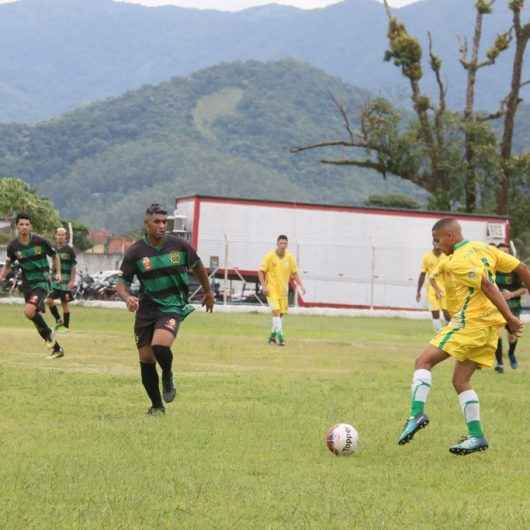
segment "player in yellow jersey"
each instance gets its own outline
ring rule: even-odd
[[[288,299],[289,281],[293,281],[303,295],[305,291],[299,276],[295,257],[287,250],[288,243],[288,239],[286,235],[280,235],[277,239],[277,245],[276,249],[269,251],[263,258],[258,273],[259,279],[272,312],[272,330],[269,340],[269,344],[285,345],[282,320],[284,315],[288,312]]]
[[[433,245],[433,249],[423,255],[421,269],[417,285],[416,301],[419,302],[421,298],[421,293],[426,277],[428,281],[426,290],[428,307],[431,313],[433,326],[435,331],[439,331],[442,327],[440,316],[440,311],[442,311],[446,322],[449,322],[450,318],[446,304],[446,299],[444,289],[443,281],[440,277],[437,283],[438,291],[431,283],[432,273],[439,263],[446,256],[440,249]]]
[[[481,242],[471,242],[464,239],[459,223],[453,219],[446,218],[439,221],[433,226],[433,241],[449,256],[439,266],[450,279],[450,284],[445,286],[460,306],[450,323],[437,334],[416,360],[412,386],[411,412],[398,441],[401,446],[411,441],[416,432],[428,425],[429,420],[423,410],[432,384],[431,368],[450,357],[455,359],[453,382],[468,429],[468,436],[460,442],[450,447],[450,453],[463,455],[487,449],[488,444],[483,432],[480,420],[479,399],[470,382],[473,374],[477,368],[493,366],[498,337],[498,327],[505,325],[513,335],[520,335],[523,325],[511,312],[503,296],[495,284],[495,271],[504,272],[516,271],[526,285],[530,287],[530,273],[527,267],[518,260],[494,247]]]

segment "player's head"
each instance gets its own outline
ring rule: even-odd
[[[18,231],[19,235],[28,235],[30,232],[32,227],[30,215],[22,212],[17,214],[15,222],[17,231]]]
[[[453,218],[444,218],[435,223],[432,229],[433,242],[436,247],[446,254],[450,254],[453,252],[455,244],[456,244],[463,240],[461,227],[458,221]]]
[[[277,237],[277,249],[280,253],[284,253],[287,248],[288,244],[288,238],[286,235],[282,234]]]
[[[159,203],[153,203],[146,209],[144,219],[144,224],[147,235],[155,239],[160,239],[166,234],[167,218],[167,212]]]
[[[64,227],[58,227],[55,232],[55,239],[56,243],[60,246],[64,246],[66,244],[68,236],[67,231]]]
[[[498,248],[504,252],[510,254],[512,254],[512,251],[510,245],[506,243],[502,242],[498,244],[497,247]]]

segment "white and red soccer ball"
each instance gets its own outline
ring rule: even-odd
[[[334,454],[338,456],[348,456],[358,451],[358,446],[359,436],[357,430],[351,425],[344,423],[339,423],[329,429],[326,435],[326,444],[329,450]]]

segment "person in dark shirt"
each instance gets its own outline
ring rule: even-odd
[[[56,359],[64,356],[64,350],[54,339],[54,334],[45,321],[41,313],[45,311],[44,303],[49,291],[50,270],[48,260],[48,256],[54,260],[55,273],[55,280],[61,282],[60,260],[55,251],[47,240],[37,235],[31,233],[31,217],[27,214],[19,213],[16,218],[17,238],[10,242],[7,248],[7,258],[4,266],[0,274],[0,283],[4,280],[16,261],[22,272],[22,289],[25,301],[24,315],[33,322],[38,332],[51,350],[50,358]]]
[[[74,250],[71,246],[67,244],[67,232],[65,228],[61,227],[56,229],[55,238],[56,243],[55,250],[60,259],[61,265],[61,282],[51,281],[52,290],[47,299],[47,303],[56,322],[56,329],[68,331],[70,326],[70,312],[69,303],[73,298],[72,292],[75,286],[76,270],[76,255]],[[63,317],[61,317],[54,301],[60,299],[63,311]]]
[[[498,273],[496,275],[496,284],[501,291],[510,309],[515,316],[519,317],[522,309],[521,301],[521,297],[527,294],[528,292],[523,283],[516,272],[508,273]],[[508,330],[508,338],[509,346],[508,355],[511,368],[515,370],[518,366],[517,359],[515,353],[518,340],[518,336],[511,334]],[[499,374],[504,372],[502,337],[499,336],[496,354],[496,364],[495,369]],[[508,254],[512,254],[509,244],[501,243],[497,247]]]
[[[125,302],[129,311],[136,312],[134,334],[139,354],[142,384],[152,403],[147,415],[162,415],[165,411],[160,390],[156,361],[160,365],[162,372],[162,385],[164,402],[168,403],[174,400],[176,393],[173,379],[172,366],[173,355],[171,348],[181,322],[195,309],[188,302],[188,273],[191,271],[199,281],[205,293],[202,304],[208,312],[213,312],[214,298],[210,288],[207,272],[193,247],[181,239],[166,233],[167,213],[159,204],[152,204],[146,211],[144,219],[145,237],[132,245],[126,252],[121,267],[122,277],[117,286],[117,293]],[[141,287],[139,298],[130,294],[129,288],[135,276],[139,279]]]

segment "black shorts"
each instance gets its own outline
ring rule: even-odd
[[[180,315],[174,314],[145,314],[137,313],[134,326],[135,341],[138,348],[150,345],[152,341],[155,330],[160,329],[166,330],[172,333],[175,338],[177,335],[181,320]]]
[[[51,291],[51,292],[48,296],[48,298],[55,300],[59,299],[62,302],[69,302],[73,300],[73,297],[71,291],[66,291],[55,289]]]
[[[37,288],[33,289],[29,288],[23,290],[24,298],[26,303],[34,305],[37,309],[38,312],[45,313],[45,301],[48,295],[48,290],[41,288]]]

